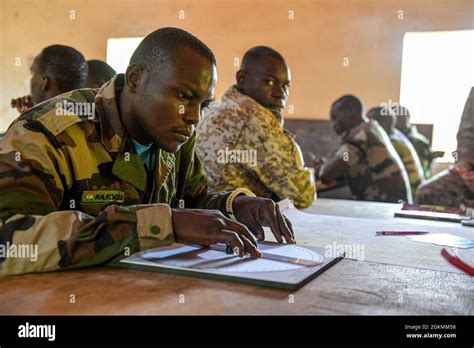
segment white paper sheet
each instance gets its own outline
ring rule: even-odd
[[[438,234],[431,234],[415,236],[409,236],[408,238],[415,241],[440,245],[451,247],[461,248],[465,249],[474,247],[474,240],[468,240],[468,239],[449,234],[443,233]]]

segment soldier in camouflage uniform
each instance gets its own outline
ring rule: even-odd
[[[472,88],[465,105],[461,119],[459,129],[457,135],[458,146],[455,155],[457,163],[434,176],[419,187],[415,199],[417,203],[424,204],[439,205],[449,207],[460,207],[463,203],[468,206],[473,206],[474,192],[474,94],[474,88]]]
[[[116,74],[115,70],[109,65],[105,62],[100,60],[87,60],[88,70],[88,74],[86,83],[84,87],[91,88],[98,88],[102,86],[106,82],[113,78]]]
[[[405,135],[395,128],[396,116],[393,110],[387,107],[377,107],[371,109],[367,114],[368,119],[375,119],[380,124],[387,134],[391,142],[402,161],[407,172],[410,182],[412,192],[416,192],[417,187],[424,181],[424,173],[422,165],[414,147]]]
[[[435,157],[435,153],[432,152],[429,140],[423,134],[419,133],[416,126],[410,123],[410,115],[409,110],[405,107],[398,105],[394,108],[396,119],[396,130],[398,130],[405,135],[412,144],[419,157],[423,167],[424,174],[424,178],[427,178],[431,176],[431,168],[432,162]]]
[[[251,49],[244,55],[241,68],[237,73],[237,84],[229,88],[218,102],[213,103],[197,129],[198,136],[196,150],[204,164],[210,187],[217,190],[230,190],[239,187],[247,187],[259,196],[271,198],[276,201],[286,198],[293,200],[295,205],[300,208],[308,207],[315,198],[314,180],[310,170],[305,167],[300,149],[292,134],[284,128],[281,113],[284,108],[289,91],[290,72],[282,56],[277,52],[267,47],[260,46]]]
[[[342,175],[347,182],[352,193],[360,200],[395,202],[402,200],[408,202],[412,202],[412,195],[407,173],[400,158],[393,147],[386,133],[377,122],[367,120],[363,115],[363,107],[361,101],[356,97],[347,95],[340,98],[333,103],[331,110],[331,117],[332,125],[336,133],[342,136],[342,145],[336,152],[333,158],[321,164],[317,174],[324,184],[330,184]]]
[[[11,100],[11,106],[16,109],[21,113],[25,112],[33,106],[58,95],[75,89],[84,88],[88,74],[88,65],[83,55],[78,51],[72,47],[60,45],[53,45],[45,48],[36,56],[31,67],[30,91],[30,95]]]
[[[4,250],[14,245],[36,245],[38,250],[37,260],[17,258],[1,253],[0,258],[0,275],[59,270],[97,265],[114,262],[139,250],[166,245],[175,242],[205,245],[227,243],[242,257],[246,251],[255,257],[261,256],[254,235],[264,239],[262,226],[269,226],[279,242],[294,243],[291,227],[272,200],[254,197],[244,190],[220,193],[208,192],[202,165],[194,153],[195,139],[194,127],[198,123],[202,107],[212,99],[216,82],[215,59],[211,51],[199,40],[187,32],[173,28],[164,28],[151,33],[141,43],[133,55],[125,75],[120,74],[100,89],[80,89],[60,95],[33,108],[13,122],[0,145],[0,245]]]

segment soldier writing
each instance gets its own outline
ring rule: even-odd
[[[264,240],[263,226],[269,226],[278,242],[295,243],[292,227],[272,200],[256,197],[248,190],[241,188],[228,192],[212,193],[207,188],[207,180],[200,161],[195,154],[195,132],[203,107],[213,99],[217,76],[215,57],[208,47],[193,35],[177,28],[163,28],[149,34],[139,45],[133,54],[125,74],[119,74],[99,89],[78,89],[54,98],[34,107],[13,122],[0,145],[0,217],[2,221],[0,236],[2,243],[38,245],[38,258],[36,262],[25,259],[0,258],[1,275],[75,268],[111,263],[125,257],[124,250],[132,252],[177,242],[202,245],[227,242],[241,257],[245,252],[255,257],[261,256],[256,239]],[[94,103],[96,116],[88,119],[72,113],[58,113],[56,109],[64,104],[63,100],[73,103]],[[179,200],[185,200],[185,209],[178,209]]]

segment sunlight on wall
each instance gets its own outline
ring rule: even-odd
[[[400,98],[400,104],[408,107],[412,116],[412,123],[425,123],[434,125],[432,146],[434,150],[446,151],[442,161],[453,161],[452,152],[457,148],[456,136],[463,108],[471,87],[474,83],[474,30],[463,31],[417,32],[405,33],[403,44]],[[143,38],[139,37],[129,38],[110,38],[107,42],[107,62],[118,72],[125,72],[131,55]]]
[[[454,31],[406,33],[404,37],[401,79],[400,104],[407,106],[412,116],[412,123],[428,123],[434,125],[433,136],[433,149],[447,152],[442,160],[453,161],[452,152],[456,150],[457,143],[456,137],[463,108],[470,90],[474,83],[474,29],[465,31]]]

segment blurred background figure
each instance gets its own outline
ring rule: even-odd
[[[440,205],[448,207],[454,207],[458,208],[463,204],[469,207],[474,207],[474,86],[470,92],[463,111],[457,135],[457,150],[455,154],[457,162],[449,168],[432,177],[424,184],[419,187],[416,196],[416,202],[420,204]]]
[[[20,113],[24,113],[33,106],[58,95],[72,90],[85,87],[88,71],[87,63],[83,55],[78,51],[72,47],[60,45],[53,45],[45,48],[36,56],[31,67],[30,95],[11,100],[11,107],[17,109]]]
[[[87,81],[85,87],[92,88],[98,88],[102,86],[106,82],[113,78],[116,75],[116,71],[109,65],[105,62],[100,60],[87,60],[88,70],[88,74]]]
[[[280,53],[267,46],[256,46],[245,52],[240,68],[236,74],[236,83],[228,88],[220,100],[212,103],[196,130],[197,138],[196,152],[202,161],[208,175],[209,187],[217,191],[233,190],[241,187],[249,189],[257,195],[278,201],[287,198],[291,199],[297,208],[305,208],[312,204],[315,199],[315,188],[312,171],[304,163],[300,148],[293,136],[284,127],[284,121],[281,114],[285,108],[291,84],[291,71],[286,61]],[[224,150],[231,155],[223,158]]]
[[[376,120],[380,124],[387,134],[391,142],[402,161],[408,174],[409,179],[413,194],[424,179],[424,172],[422,164],[418,155],[414,147],[410,141],[402,132],[395,128],[397,118],[393,109],[386,107],[374,107],[367,114],[367,118]]]
[[[409,111],[405,106],[397,105],[393,108],[396,118],[396,129],[405,135],[412,144],[416,151],[422,164],[425,178],[431,177],[431,168],[433,160],[438,157],[442,157],[445,153],[440,151],[433,152],[431,149],[429,140],[422,134],[418,131],[415,125],[411,124],[410,120],[411,116]]]
[[[367,119],[364,114],[362,100],[352,95],[345,95],[335,101],[331,107],[330,115],[334,132],[341,137],[341,145],[332,158],[326,161],[322,160],[314,162],[317,175],[324,185],[328,185],[343,176],[354,196],[359,200],[394,202],[402,201],[412,203],[412,194],[409,179],[405,168],[400,158],[382,127],[376,121]]]

